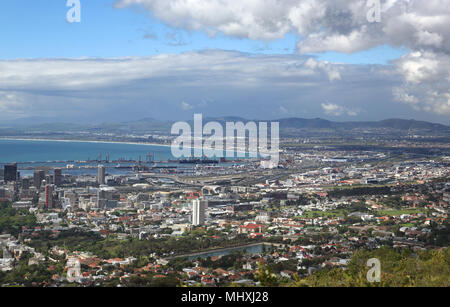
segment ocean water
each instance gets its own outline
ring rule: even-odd
[[[20,163],[29,162],[69,161],[85,161],[89,159],[94,160],[101,156],[104,160],[108,152],[110,161],[119,159],[138,160],[140,156],[144,162],[148,153],[153,153],[155,161],[174,159],[171,153],[171,148],[167,146],[120,143],[82,142],[62,141],[15,140],[0,140],[0,164],[16,162]]]

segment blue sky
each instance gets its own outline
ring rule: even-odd
[[[82,19],[80,23],[69,23],[65,20],[68,9],[65,0],[2,0],[0,4],[0,35],[2,43],[0,58],[5,59],[25,58],[72,57],[86,57],[149,56],[162,53],[180,53],[193,50],[214,49],[232,50],[251,53],[266,54],[296,54],[296,44],[300,36],[290,32],[283,38],[270,41],[262,41],[230,37],[220,33],[213,37],[201,30],[195,31],[171,27],[157,20],[146,11],[138,8],[118,9],[114,7],[114,0],[81,0],[82,11]],[[318,59],[333,62],[361,64],[385,64],[405,54],[404,50],[384,45],[370,50],[350,54],[335,52],[313,53]]]
[[[66,0],[1,0],[0,8],[0,121],[37,117],[67,121],[82,120],[88,121],[129,120],[150,117],[165,119],[190,119],[194,113],[202,113],[206,116],[235,116],[270,119],[291,116],[337,120],[379,120],[392,117],[450,123],[450,3],[446,0],[435,0],[431,5],[419,0],[381,0],[383,5],[381,23],[369,23],[366,17],[366,0],[327,1],[323,0],[289,0],[284,1],[256,0],[241,1],[223,0],[81,0],[81,23],[68,23]]]

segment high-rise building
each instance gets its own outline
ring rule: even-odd
[[[13,181],[17,181],[18,177],[17,170],[17,165],[16,163],[12,163],[14,164],[4,166],[4,181],[6,182]]]
[[[30,179],[28,178],[22,178],[22,189],[26,190],[29,189],[30,185]]]
[[[118,200],[120,200],[120,194],[118,193],[117,192],[115,188],[109,187],[102,187],[98,189],[97,196],[97,207],[102,209],[107,208],[113,208],[117,207]]]
[[[4,188],[0,188],[0,200],[4,200],[5,197],[6,199],[6,190]]]
[[[41,185],[42,185],[42,181],[45,180],[45,171],[43,170],[36,170],[38,169],[34,170],[34,175],[33,180],[34,186],[38,189],[40,189]]]
[[[101,184],[99,185],[105,184],[105,175],[106,175],[105,171],[105,167],[102,165],[98,165],[98,184]]]
[[[54,208],[55,206],[53,193],[54,191],[54,185],[52,184],[47,184],[45,187],[46,204],[46,208]]]
[[[205,213],[207,205],[207,201],[198,199],[194,199],[192,203],[192,223],[195,227],[196,226],[204,225],[205,221]]]
[[[62,170],[60,168],[56,168],[54,169],[53,178],[53,182],[56,186],[60,186],[62,182]]]

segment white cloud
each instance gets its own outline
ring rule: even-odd
[[[334,1],[320,0],[249,0],[245,1],[225,0],[116,0],[116,6],[121,8],[140,4],[161,20],[173,26],[212,32],[222,32],[227,35],[246,38],[264,40],[281,38],[293,30],[304,38],[299,43],[299,51],[304,52],[336,51],[352,52],[366,49],[381,44],[403,45],[416,49],[430,46],[450,51],[449,35],[450,5],[447,0],[382,0],[382,23],[368,23],[367,14],[370,8],[367,4],[367,0],[338,0]]]
[[[420,108],[416,106],[419,102],[418,98],[413,95],[409,94],[408,93],[406,89],[401,87],[397,87],[393,89],[393,93],[395,100],[409,104],[417,110],[420,110]]]
[[[211,103],[225,96],[230,97],[230,103],[243,100],[250,94],[264,101],[270,101],[259,92],[272,93],[284,93],[288,100],[294,101],[294,92],[302,88],[305,92],[323,85],[340,82],[342,66],[328,63],[297,55],[266,55],[250,56],[242,53],[216,50],[178,54],[164,54],[148,57],[53,59],[15,60],[0,60],[0,91],[4,94],[0,98],[0,117],[10,117],[33,112],[55,114],[66,108],[92,113],[95,108],[105,108],[105,112],[115,106],[132,103],[132,101],[146,101],[155,105],[162,103],[166,109],[171,107],[173,113],[177,109],[190,110],[197,106],[205,110],[212,110],[220,107],[220,103]],[[243,102],[237,106],[249,105],[253,102]],[[132,106],[127,106],[125,110],[131,112]],[[177,105],[168,101],[179,101]],[[198,101],[198,103],[190,103],[186,101]],[[216,92],[223,92],[219,97]],[[276,100],[269,100],[276,105]]]
[[[3,88],[27,89],[70,90],[80,90],[106,87],[144,79],[172,77],[177,76],[182,84],[199,85],[205,81],[221,79],[221,82],[245,87],[263,85],[269,77],[284,82],[290,78],[301,78],[306,81],[305,77],[322,79],[323,72],[332,81],[340,79],[340,65],[332,65],[326,62],[317,61],[306,57],[286,56],[249,56],[236,52],[215,50],[202,52],[192,52],[180,54],[165,54],[149,57],[97,58],[63,59],[9,60],[0,61],[0,82]],[[196,75],[196,79],[192,78],[182,78]]]
[[[310,68],[314,70],[319,69],[325,73],[328,77],[329,81],[332,81],[341,80],[341,76],[340,71],[341,67],[337,65],[333,65],[329,63],[326,61],[317,61],[312,58],[310,58],[305,62],[305,66]]]
[[[190,110],[194,108],[188,103],[184,101],[181,103],[181,108],[184,110]]]
[[[5,113],[7,112],[11,114],[19,115],[24,114],[26,110],[26,106],[24,104],[24,98],[19,94],[13,91],[7,92],[0,91],[0,111],[1,113]]]
[[[393,93],[395,100],[408,104],[415,109],[442,115],[450,115],[450,107],[449,103],[450,91],[450,56],[443,54],[438,55],[432,52],[416,52],[403,57],[396,62],[397,73],[405,80],[402,86],[394,88]]]
[[[447,92],[444,88],[450,88],[449,74],[442,73],[442,67],[448,70],[447,62],[450,55],[450,0],[381,0],[381,23],[369,23],[367,19],[367,0],[337,0],[333,1],[321,0],[248,0],[244,1],[228,0],[117,0],[116,5],[122,8],[134,5],[141,5],[157,18],[172,26],[198,30],[205,30],[209,33],[221,32],[230,36],[260,40],[268,40],[281,38],[292,31],[301,37],[296,47],[301,54],[332,51],[350,53],[365,50],[382,45],[389,45],[411,49],[411,54],[406,58],[396,62],[398,73],[404,77],[407,85],[403,87],[406,92],[412,84],[418,84],[425,88],[423,97],[418,98],[421,102],[415,102],[413,107],[418,108],[421,103],[427,106],[421,109],[428,111],[447,114]],[[341,80],[340,72],[322,62],[320,69],[327,74],[330,81]],[[398,99],[405,100],[418,96],[411,92]],[[436,77],[441,77],[438,86],[433,83]],[[421,56],[415,56],[419,51]]]
[[[317,117],[325,110],[332,114],[350,118],[361,114],[361,110],[367,110],[367,114],[376,118],[410,115],[408,104],[398,104],[397,114],[393,107],[392,86],[402,87],[407,95],[417,97],[421,102],[422,96],[409,92],[426,84],[422,78],[419,84],[402,84],[402,71],[394,68],[403,66],[400,62],[395,66],[349,65],[329,63],[305,56],[295,55],[252,55],[236,52],[212,50],[177,54],[165,54],[149,57],[60,59],[0,60],[0,120],[39,115],[54,116],[62,120],[85,119],[111,118],[118,120],[127,117],[182,118],[187,114],[182,110],[199,109],[208,116],[230,114],[250,118],[267,118],[286,114],[290,116]],[[424,88],[429,100],[418,108],[443,113],[448,109],[448,98],[445,94],[447,80],[442,80],[440,91],[436,90],[440,79],[448,74],[443,67],[438,66],[436,70],[426,72],[423,77],[434,81]],[[335,106],[321,103],[332,97]],[[392,110],[389,114],[384,113],[385,108]],[[417,59],[404,58],[403,61]]]
[[[335,104],[329,103],[322,103],[321,105],[325,113],[325,114],[330,115],[338,116],[342,115],[343,111],[343,108]]]
[[[400,61],[397,61],[397,67],[399,71],[404,77],[406,81],[412,83],[416,84],[430,79],[437,75],[440,65],[439,61],[435,55],[431,53],[422,54],[421,52],[415,52],[403,57]]]
[[[286,107],[282,106],[280,106],[279,110],[280,108],[280,113],[285,114],[289,113],[288,112],[288,109]]]
[[[322,103],[321,106],[326,115],[337,116],[347,115],[348,116],[356,116],[360,113],[358,111],[349,109],[345,107],[332,103]]]
[[[213,33],[220,31],[228,35],[232,35],[238,37],[247,37],[253,39],[273,39],[281,37],[287,33],[291,28],[289,20],[286,17],[289,8],[284,5],[280,5],[281,2],[276,0],[248,0],[244,1],[200,0],[121,0],[116,2],[116,6],[121,8],[136,4],[141,5],[151,11],[156,17],[173,26],[197,30],[201,29]],[[282,1],[293,3],[296,1],[288,0]]]

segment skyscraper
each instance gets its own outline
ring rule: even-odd
[[[105,184],[105,167],[102,165],[98,165],[98,184]]]
[[[6,182],[13,181],[17,181],[18,177],[17,172],[17,165],[16,163],[12,163],[14,164],[4,166],[4,181]]]
[[[54,208],[54,200],[53,195],[54,189],[54,185],[50,184],[48,184],[45,186],[46,204],[46,208]]]
[[[192,205],[192,223],[195,227],[196,226],[204,225],[205,221],[205,213],[207,205],[207,201],[202,200],[198,199],[194,199]]]
[[[53,182],[56,186],[60,186],[62,182],[62,170],[60,168],[56,168],[54,169],[53,178]]]
[[[40,189],[41,185],[43,180],[45,180],[45,171],[41,170],[39,170],[35,169],[34,171],[33,182],[34,186],[38,189]]]
[[[21,179],[22,183],[22,189],[26,190],[29,189],[30,185],[30,181],[32,181],[28,178],[23,178]]]

